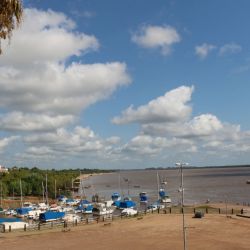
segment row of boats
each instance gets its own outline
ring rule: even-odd
[[[103,216],[115,213],[124,216],[128,216],[137,215],[139,207],[130,197],[122,197],[117,191],[111,195],[111,199],[106,201],[99,201],[96,196],[91,202],[85,199],[70,199],[64,196],[58,197],[57,203],[49,205],[44,203],[32,204],[26,201],[21,208],[5,210],[1,212],[6,216],[10,216],[15,218],[2,218],[0,221],[0,225],[11,226],[23,228],[25,223],[29,227],[29,220],[35,221],[46,222],[61,220],[72,222],[79,222],[84,215]],[[151,211],[171,205],[171,200],[170,198],[164,189],[159,189],[159,198],[154,204],[148,204],[148,196],[146,192],[141,192],[139,195],[139,204],[144,206],[146,210]],[[21,217],[22,221],[19,221]]]

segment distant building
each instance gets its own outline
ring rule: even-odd
[[[8,172],[8,168],[5,167],[0,165],[0,173]]]

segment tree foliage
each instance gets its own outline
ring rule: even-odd
[[[0,3],[0,43],[2,39],[10,39],[12,34],[12,31],[21,23],[23,14],[23,8],[22,1],[20,0],[1,0]],[[2,53],[1,44],[0,45],[0,54]]]
[[[57,194],[59,194],[59,189],[61,194],[65,194],[67,195],[70,193],[72,185],[72,180],[79,176],[80,172],[83,174],[87,174],[103,172],[111,172],[107,170],[89,169],[72,169],[54,170],[56,169],[48,170],[42,170],[35,167],[30,169],[22,167],[22,168],[13,167],[9,172],[0,174],[0,180],[2,184],[2,192],[5,197],[10,196],[20,196],[20,179],[22,183],[22,192],[24,196],[43,196],[43,184],[45,187],[46,176],[47,174],[47,181],[48,193],[49,197],[54,198],[55,196],[55,179],[56,181],[56,186]]]

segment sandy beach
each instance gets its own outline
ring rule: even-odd
[[[69,232],[62,232],[61,228],[56,231],[49,231],[21,233],[0,234],[0,242],[1,250],[5,250],[48,249],[58,250],[56,249],[81,249],[105,250],[112,249],[127,250],[134,249],[138,250],[183,249],[182,232],[182,215],[170,214],[150,214],[141,219],[133,218],[120,220],[116,220],[105,226],[103,223],[73,227]],[[206,214],[202,219],[195,219],[190,215],[186,215],[188,230],[187,237],[188,249],[197,250],[201,249],[204,250],[210,249],[217,250],[234,250],[249,249],[250,243],[250,219],[238,217],[234,215],[228,219],[225,215]]]

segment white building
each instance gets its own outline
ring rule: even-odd
[[[8,172],[8,168],[4,167],[5,166],[0,165],[0,173],[7,172]]]

